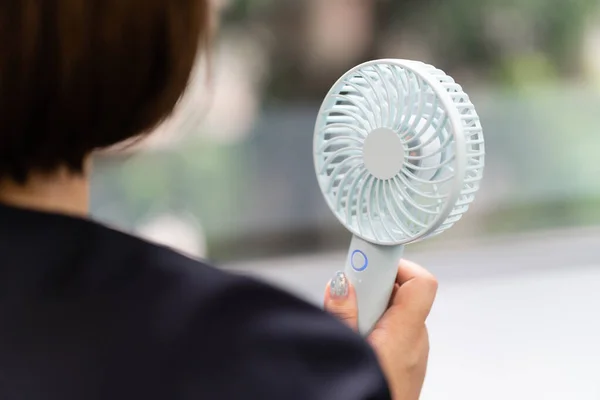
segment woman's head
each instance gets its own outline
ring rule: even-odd
[[[51,172],[58,168],[66,168],[75,173],[82,172],[87,156],[96,149],[108,147],[147,132],[168,116],[185,89],[197,53],[208,37],[209,23],[208,0],[9,0],[0,2],[0,139],[0,178],[24,182],[29,174]]]

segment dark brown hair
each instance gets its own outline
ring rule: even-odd
[[[170,114],[186,86],[199,49],[208,38],[209,20],[208,0],[1,0],[0,5],[0,177],[25,182],[30,172],[49,172],[63,166],[74,172],[82,172],[85,158],[96,149],[108,147],[147,132]]]

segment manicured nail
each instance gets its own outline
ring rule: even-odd
[[[348,280],[346,276],[342,271],[338,271],[333,278],[330,283],[330,296],[333,298],[345,298],[348,294],[349,284]]]

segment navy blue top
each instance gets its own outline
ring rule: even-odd
[[[167,249],[85,219],[0,206],[0,400],[186,399],[375,400],[390,398],[386,383],[372,350],[359,336],[325,312],[286,293],[261,282],[221,271]]]

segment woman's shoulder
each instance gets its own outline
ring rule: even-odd
[[[110,373],[116,382],[128,375],[132,388],[144,387],[150,393],[185,393],[171,398],[249,399],[389,399],[384,378],[372,350],[358,335],[319,308],[254,278],[224,271],[170,249],[89,220],[10,209],[0,207],[0,215],[6,223],[0,229],[0,250],[7,266],[3,271],[7,295],[30,299],[27,307],[14,313],[28,313],[30,319],[51,320],[60,331],[79,333],[73,337],[86,345],[86,351],[94,355],[86,361]],[[61,347],[65,359],[79,359],[67,345],[57,336],[51,347]],[[78,368],[65,362],[62,368],[66,378]],[[23,326],[23,336],[35,343],[36,337],[25,335],[31,330]],[[96,378],[94,374],[80,379],[82,385]]]
[[[137,238],[129,238],[132,246],[137,247],[139,259],[144,259],[146,280],[157,286],[153,296],[160,296],[162,327],[171,332],[169,356],[182,368],[181,372],[186,378],[185,386],[194,394],[214,393],[211,398],[312,399],[389,399],[388,389],[374,353],[365,341],[336,319],[319,308],[275,287],[254,278],[224,271],[165,247],[151,244]]]

